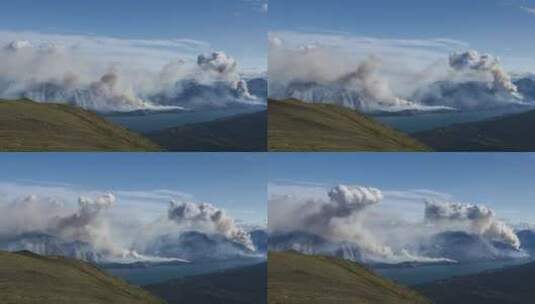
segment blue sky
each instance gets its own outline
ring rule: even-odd
[[[131,206],[138,206],[141,210],[158,215],[165,214],[167,204],[171,198],[175,198],[182,193],[191,197],[196,202],[207,202],[226,210],[234,217],[247,223],[256,224],[265,224],[267,196],[266,192],[267,172],[265,155],[261,153],[248,154],[236,153],[175,153],[171,154],[149,153],[38,153],[26,154],[2,153],[0,157],[0,198],[4,195],[11,196],[18,194],[26,196],[31,194],[44,195],[61,195],[68,198],[72,195],[74,203],[77,196],[95,191],[100,192],[111,191],[118,196],[118,207],[128,208],[129,199],[133,200]],[[162,190],[175,195],[162,195]],[[146,202],[139,200],[147,196]]]
[[[383,191],[399,191],[428,190],[450,195],[452,201],[483,204],[496,210],[498,216],[512,222],[526,222],[535,223],[535,188],[532,184],[535,180],[535,154],[503,153],[458,153],[332,153],[309,153],[287,154],[270,154],[269,159],[271,183],[294,185],[305,187],[330,187],[337,184],[354,184],[379,188]],[[423,207],[413,208],[419,215],[423,215]],[[405,205],[397,204],[398,212],[404,212]]]
[[[396,0],[344,0],[322,1],[296,0],[291,1],[281,0],[271,0],[270,5],[270,31],[291,31],[373,37],[383,39],[412,39],[423,40],[441,38],[457,40],[468,44],[470,48],[496,55],[502,58],[503,64],[511,69],[521,69],[530,64],[530,70],[535,71],[535,40],[532,39],[535,26],[535,0],[463,0],[441,1],[415,0],[400,1]]]
[[[129,0],[116,0],[112,1],[98,0],[87,1],[53,0],[41,1],[19,0],[4,2],[0,11],[0,30],[41,32],[45,33],[87,35],[128,39],[156,39],[160,40],[191,39],[208,43],[213,50],[221,50],[238,59],[246,68],[259,67],[265,69],[267,21],[267,14],[263,7],[267,3],[263,0],[150,0],[133,1]]]

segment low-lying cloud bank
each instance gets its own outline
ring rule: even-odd
[[[380,263],[394,264],[407,262],[426,263],[449,263],[508,258],[526,257],[531,249],[522,247],[521,242],[512,227],[497,218],[494,211],[486,206],[440,200],[418,199],[422,212],[422,217],[415,221],[406,220],[398,212],[377,208],[385,197],[392,194],[375,188],[356,185],[337,185],[316,198],[300,198],[294,195],[279,193],[272,195],[269,201],[269,229],[271,236],[269,245],[271,250],[294,250],[308,254],[333,255],[356,261],[373,264]]]
[[[176,46],[164,41],[134,41],[127,44],[120,40],[99,42],[92,41],[92,44],[101,44],[103,48],[110,47],[115,55],[100,56],[84,50],[87,40],[61,36],[51,36],[50,39],[57,39],[59,43],[16,40],[0,46],[0,98],[7,99],[27,98],[40,102],[66,103],[101,112],[145,110],[166,110],[218,108],[230,106],[259,105],[265,104],[265,98],[260,91],[250,92],[247,80],[240,72],[236,60],[222,52],[210,52],[201,54],[194,58],[178,53],[173,59],[162,65],[157,61],[137,62],[140,56],[140,48],[131,49],[133,45],[145,45],[142,50],[152,49],[157,50]],[[200,44],[193,41],[181,41],[180,45]],[[125,59],[114,60],[113,56],[119,57],[124,52]],[[155,51],[146,53],[153,56],[159,52]]]
[[[117,203],[116,195],[110,193],[105,193],[94,198],[80,196],[77,209],[69,208],[60,199],[43,196],[31,195],[24,198],[0,202],[0,250],[18,251],[27,250],[46,255],[62,255],[99,263],[161,262],[178,261],[192,261],[206,259],[221,259],[243,257],[264,256],[266,249],[267,238],[262,238],[263,230],[249,230],[241,226],[223,210],[207,203],[181,202],[172,201],[169,205],[167,213],[149,221],[142,221],[131,212],[117,215],[111,212]]]
[[[522,79],[513,80],[501,65],[499,59],[489,54],[481,54],[474,50],[469,50],[467,45],[455,41],[443,39],[427,40],[387,40],[320,34],[304,34],[288,32],[270,33],[269,42],[269,98],[280,99],[293,98],[309,102],[322,103],[332,103],[367,112],[387,111],[391,112],[407,110],[427,111],[448,110],[469,110],[526,105],[535,105],[534,82],[531,89],[518,84]]]

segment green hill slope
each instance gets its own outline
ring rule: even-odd
[[[159,147],[145,138],[113,124],[91,112],[75,107],[67,105],[38,103],[27,100],[9,101],[0,100],[0,151],[158,151]]]
[[[354,110],[344,108],[336,105],[304,103],[296,100],[276,101],[270,100],[268,107],[268,146],[270,151],[429,151],[428,147],[402,133],[384,125]]]
[[[261,152],[266,151],[267,117],[266,111],[262,111],[256,113],[240,115],[208,122],[192,124],[181,126],[147,134],[149,138],[169,151],[216,151],[223,152],[227,151],[254,152]]]
[[[197,304],[259,304],[266,303],[266,263],[262,263],[257,265],[242,267],[217,273],[205,274],[167,282],[146,286],[146,289],[166,300],[168,304],[196,303]]]
[[[80,261],[58,257],[43,257],[28,252],[12,253],[0,252],[0,303],[7,304],[106,304],[112,303],[117,304],[160,304],[164,303],[140,288],[128,284],[123,281],[110,276],[91,265]]]
[[[457,304],[461,303],[480,304],[513,304],[534,303],[535,295],[535,290],[532,285],[535,280],[535,262],[523,265],[510,267],[500,270],[484,272],[479,274],[457,277],[449,279],[420,285],[414,287],[430,298],[437,304]]]
[[[535,133],[532,132],[535,128],[535,110],[522,113],[509,115],[484,121],[452,125],[452,126],[434,129],[414,134],[413,136],[438,151],[535,151]]]
[[[295,253],[270,253],[268,261],[268,304],[297,304],[304,303],[309,304],[322,303],[388,304],[417,304],[430,302],[415,292],[405,288],[385,279],[381,278],[358,264],[336,258],[316,256],[307,256]]]

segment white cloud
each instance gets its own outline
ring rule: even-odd
[[[44,33],[31,31],[16,31],[0,30],[0,45],[6,45],[14,41],[30,41],[33,45],[40,46],[54,45],[64,49],[68,49],[76,54],[93,58],[97,58],[102,64],[119,63],[131,65],[134,63],[139,68],[154,70],[158,70],[167,63],[178,58],[183,59],[193,59],[199,54],[213,50],[211,45],[207,42],[184,38],[185,39],[167,39],[169,40],[157,39],[152,40],[146,39],[126,39],[102,36],[48,33]]]
[[[145,222],[153,220],[159,217],[166,212],[169,201],[173,199],[193,199],[193,195],[181,191],[164,189],[142,190],[108,189],[89,189],[73,185],[54,184],[30,182],[0,182],[0,206],[7,203],[24,198],[30,195],[37,195],[42,198],[46,198],[59,203],[66,208],[74,210],[78,207],[78,199],[80,196],[89,197],[96,197],[102,193],[108,192],[112,192],[120,203],[115,206],[112,212],[121,215],[127,214]]]
[[[262,13],[267,13],[268,11],[268,0],[242,0],[244,3],[250,6],[255,10]]]
[[[530,14],[535,15],[535,8],[523,6],[522,5],[521,9]]]
[[[427,66],[430,62],[442,59],[453,51],[462,50],[469,48],[469,44],[465,42],[447,38],[440,37],[431,39],[385,39],[362,36],[353,36],[340,33],[336,34],[330,33],[313,33],[289,31],[270,32],[270,41],[284,42],[283,46],[286,48],[302,48],[305,46],[319,46],[347,53],[361,59],[373,54],[383,58],[404,58],[404,62],[411,66],[415,66],[419,68]]]

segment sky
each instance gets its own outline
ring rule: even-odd
[[[500,57],[505,67],[518,72],[535,71],[535,40],[531,39],[535,25],[535,0],[463,0],[441,1],[415,0],[400,1],[394,0],[344,0],[322,1],[296,0],[292,1],[278,0],[271,0],[269,8],[270,32],[289,31],[300,33],[366,37],[381,39],[395,39],[423,41],[437,39],[446,39],[464,43],[466,47],[493,54]]]
[[[0,198],[19,199],[32,194],[68,199],[68,203],[76,203],[77,197],[82,195],[92,197],[105,192],[110,191],[117,196],[117,210],[129,210],[133,208],[151,218],[166,214],[168,204],[171,199],[183,199],[195,202],[207,202],[225,210],[232,216],[243,223],[255,225],[266,225],[266,198],[267,169],[264,154],[260,153],[134,153],[1,153],[0,158]]]
[[[215,50],[223,51],[236,58],[244,70],[266,70],[267,0],[142,0],[138,1],[122,0],[107,1],[103,0],[83,1],[57,0],[38,1],[28,0],[4,2],[0,11],[0,32],[18,33],[18,38],[24,40],[27,32],[34,32],[47,35],[54,34],[83,36],[87,39],[109,37],[130,41],[135,44],[133,40],[155,40],[169,42],[166,44],[162,43],[159,50],[175,51],[177,57],[184,49],[175,49],[167,44],[180,40],[191,40],[199,42],[197,49],[191,50],[189,55],[196,55],[195,52]]]
[[[392,211],[402,213],[416,220],[423,217],[422,197],[430,197],[457,202],[482,204],[494,209],[498,217],[512,223],[535,223],[535,188],[533,184],[535,177],[535,154],[525,153],[425,153],[295,153],[269,154],[270,196],[274,187],[277,193],[295,191],[306,194],[317,190],[322,191],[338,184],[359,185],[377,188],[386,193],[390,200],[387,205]],[[411,200],[394,199],[402,197],[417,197]]]

